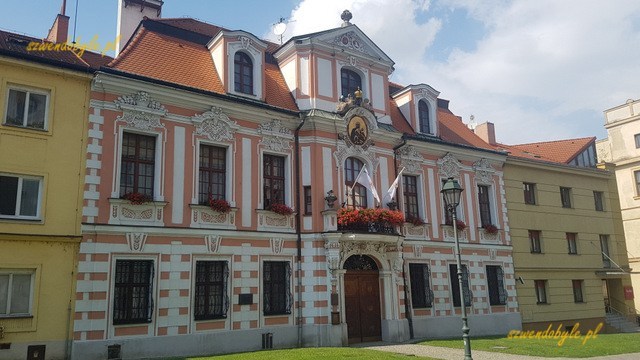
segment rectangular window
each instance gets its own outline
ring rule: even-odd
[[[432,307],[433,299],[433,293],[430,287],[430,283],[429,279],[430,275],[428,265],[424,264],[412,263],[409,266],[411,289],[412,308],[428,308]]]
[[[460,300],[459,283],[457,273],[457,264],[450,264],[449,266],[450,270],[451,286],[453,297],[453,303],[455,307],[460,307]],[[471,306],[471,302],[472,296],[469,285],[469,276],[468,269],[466,265],[462,265],[462,277],[463,293],[465,306]]]
[[[594,196],[595,210],[598,211],[604,211],[603,200],[603,192],[599,191],[593,191]]]
[[[417,181],[417,176],[407,175],[403,175],[403,196],[405,212],[405,217],[407,221],[419,218],[418,202]]]
[[[635,134],[634,137],[635,142],[635,146],[636,148],[640,148],[640,134]]]
[[[226,199],[226,148],[201,144],[200,146],[199,165],[199,204],[204,205],[209,205],[209,199]]]
[[[636,196],[640,196],[640,170],[636,171],[634,171],[634,175],[636,188]]]
[[[560,187],[560,191],[562,207],[565,208],[571,208],[571,188],[564,187]]]
[[[303,187],[304,193],[304,215],[312,215],[312,203],[311,186],[305,186]]]
[[[607,235],[599,235],[603,265],[603,267],[607,268],[611,268],[611,263],[609,251],[609,236]]]
[[[492,225],[491,213],[490,204],[489,190],[489,186],[483,185],[478,185],[478,198],[480,214],[481,226],[484,227],[488,225]]]
[[[4,316],[27,316],[31,314],[31,310],[33,282],[33,271],[16,271],[8,272],[0,271],[0,318]]]
[[[153,198],[154,194],[154,180],[155,164],[156,138],[151,136],[124,132],[122,140],[121,173],[120,180],[120,196],[122,197],[131,193],[138,193]]]
[[[113,318],[113,325],[124,324],[146,323],[151,322],[153,307],[152,295],[153,265],[153,260],[116,260],[115,275]]]
[[[534,282],[535,290],[536,294],[537,304],[547,304],[547,280],[535,280]]]
[[[226,261],[196,261],[195,285],[194,320],[204,320],[220,318],[226,318],[228,309],[227,280],[228,282],[228,266]]]
[[[10,88],[8,92],[7,107],[4,122],[5,125],[9,125],[37,129],[46,130],[46,121],[49,93],[45,91],[39,91]]]
[[[533,183],[523,183],[524,193],[524,198],[525,204],[529,204],[534,205],[536,204],[535,189],[535,184]]]
[[[264,315],[279,315],[291,313],[291,302],[290,281],[291,271],[289,262],[275,261],[265,261],[263,265],[263,297]]]
[[[274,204],[284,204],[285,200],[285,157],[283,156],[264,154],[263,157],[263,187],[264,197],[263,201],[265,209],[269,209],[270,206]]]
[[[568,248],[568,254],[577,254],[577,234],[575,233],[566,233],[566,237]]]
[[[583,280],[572,280],[573,291],[574,297],[574,302],[577,303],[582,303],[584,302],[583,291]]]
[[[505,305],[507,300],[507,296],[504,284],[504,275],[502,267],[493,265],[487,265],[486,268],[490,305]]]
[[[529,234],[530,246],[531,253],[542,253],[541,248],[541,232],[538,230],[529,230],[528,233]]]
[[[29,177],[8,175],[0,175],[0,217],[28,219],[35,219],[39,218],[40,203],[41,195],[41,185],[42,179]]]

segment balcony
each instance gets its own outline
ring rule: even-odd
[[[337,211],[337,231],[342,232],[362,233],[388,235],[399,235],[399,226],[404,223],[404,217],[402,213],[396,210],[382,209],[346,209],[344,208]]]
[[[380,234],[387,234],[394,235],[398,234],[396,227],[390,223],[386,222],[373,222],[369,223],[358,223],[343,225],[338,224],[338,231],[345,232],[373,233]]]
[[[109,199],[110,209],[110,215],[109,224],[118,225],[158,226],[164,226],[163,211],[167,203],[160,201],[152,201],[139,204],[135,204],[128,200],[112,198]]]

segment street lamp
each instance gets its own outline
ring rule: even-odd
[[[465,301],[464,296],[463,281],[462,279],[463,275],[461,261],[461,255],[457,230],[457,226],[456,209],[460,202],[461,193],[464,189],[459,185],[458,181],[450,177],[445,183],[441,192],[443,195],[446,210],[452,214],[454,236],[456,251],[457,271],[461,308],[461,315],[463,324],[462,328],[465,351],[465,360],[472,360],[469,333],[470,328],[468,326]]]

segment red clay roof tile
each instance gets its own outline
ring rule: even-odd
[[[148,31],[142,27],[119,57],[108,66],[118,70],[178,84],[218,93],[224,93],[224,88],[219,78],[209,51],[203,46],[163,34]]]
[[[593,137],[580,138],[523,144],[508,146],[513,155],[522,157],[542,159],[549,161],[566,164],[582,152],[597,139]]]

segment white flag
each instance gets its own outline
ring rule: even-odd
[[[391,201],[395,195],[397,189],[399,185],[399,181],[401,177],[402,173],[405,169],[406,168],[402,168],[400,172],[398,174],[396,178],[387,191],[383,199],[385,204]]]
[[[380,203],[380,198],[377,192],[377,190],[365,166],[363,166],[363,170],[361,171],[364,175],[364,179],[359,180],[355,180],[364,186],[366,188],[371,191],[375,199]]]

